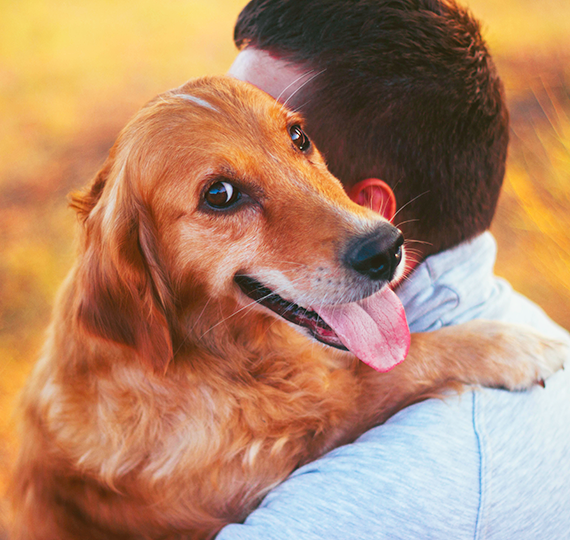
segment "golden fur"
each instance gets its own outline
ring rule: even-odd
[[[291,142],[289,128],[303,120],[254,88],[227,77],[197,79],[148,103],[123,130],[102,169],[85,192],[72,198],[81,220],[81,238],[78,259],[60,292],[45,348],[22,396],[22,440],[12,488],[14,519],[11,540],[177,539],[210,537],[226,523],[242,520],[269,490],[298,467],[381,422],[401,408],[464,382],[524,389],[559,366],[561,353],[548,342],[519,329],[483,322],[415,336],[406,362],[386,374],[376,373],[348,353],[319,344],[240,292],[233,278],[245,271],[278,288],[283,296],[307,306],[326,297],[333,303],[357,300],[371,293],[352,281],[338,262],[338,251],[352,236],[378,224],[382,217],[350,201],[339,182],[329,174],[317,151],[300,153]],[[204,188],[220,177],[232,179],[250,198],[235,211],[215,212],[204,208]]]

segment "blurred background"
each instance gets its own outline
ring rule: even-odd
[[[197,75],[225,73],[235,54],[232,39],[233,24],[245,0],[0,0],[0,495],[14,444],[12,411],[15,398],[40,350],[55,294],[74,258],[74,216],[67,207],[66,194],[88,182],[100,166],[120,129],[134,112],[154,95]],[[483,22],[484,33],[505,81],[512,117],[512,142],[506,183],[493,230],[499,242],[498,274],[510,280],[514,287],[540,304],[553,319],[570,330],[570,51],[570,1],[564,0],[470,0],[466,3]]]

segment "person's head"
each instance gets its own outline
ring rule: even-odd
[[[423,255],[440,251],[470,238],[489,227],[495,210],[504,174],[508,140],[508,116],[501,83],[481,35],[477,21],[464,9],[451,0],[253,0],[242,10],[235,27],[234,40],[241,52],[229,73],[250,82],[304,113],[308,133],[325,156],[330,169],[343,183],[348,192],[357,197],[369,178],[381,178],[394,191],[399,209],[395,222],[409,239],[423,241]],[[378,201],[386,201],[381,191]]]

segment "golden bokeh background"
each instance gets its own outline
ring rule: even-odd
[[[225,73],[235,54],[232,39],[233,23],[246,0],[0,0],[0,494],[14,445],[12,411],[15,398],[41,347],[54,296],[73,260],[74,216],[67,208],[66,194],[88,182],[102,163],[120,128],[146,100],[197,75]],[[512,115],[512,142],[506,183],[493,230],[499,242],[498,274],[507,277],[514,287],[538,303],[558,322],[570,330],[570,52],[570,1],[560,0],[468,0],[468,5],[483,22],[484,33],[505,81]]]

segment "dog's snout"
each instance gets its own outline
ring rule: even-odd
[[[402,256],[402,247],[404,240],[402,235],[399,230],[388,223],[384,223],[375,230],[373,234],[359,239],[352,245],[347,254],[346,261],[351,268],[375,281],[389,281],[393,279],[395,271],[401,260]]]

